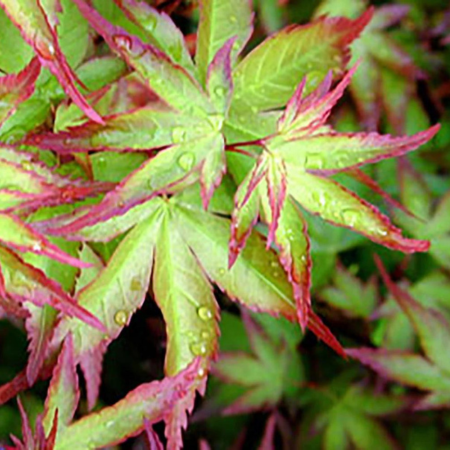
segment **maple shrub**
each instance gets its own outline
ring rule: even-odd
[[[223,410],[232,415],[276,406],[284,396],[294,398],[306,383],[297,347],[307,329],[346,361],[350,356],[389,379],[430,393],[414,407],[425,409],[450,404],[450,360],[444,356],[450,341],[450,328],[444,315],[415,300],[405,287],[395,284],[379,257],[376,261],[391,297],[378,311],[375,280],[360,280],[341,263],[319,294],[321,302],[344,312],[349,321],[391,318],[359,348],[345,349],[313,309],[311,294],[314,239],[336,247],[331,260],[315,255],[314,263],[334,268],[340,239],[363,239],[403,253],[426,252],[433,241],[431,257],[448,269],[448,195],[432,214],[425,182],[403,155],[429,142],[439,130],[439,124],[408,132],[403,106],[420,103],[407,93],[421,74],[414,61],[385,33],[408,13],[408,8],[390,5],[376,9],[362,2],[326,1],[305,25],[291,25],[247,45],[255,27],[252,0],[199,0],[198,8],[184,9],[185,18],[199,25],[195,33],[184,35],[169,16],[171,9],[136,0],[0,0],[0,316],[26,331],[29,355],[23,371],[1,380],[0,404],[16,398],[22,421],[22,440],[13,436],[5,449],[93,449],[114,446],[144,432],[152,450],[164,448],[153,424],[164,421],[167,450],[182,448],[182,435],[198,393],[203,396],[211,370],[218,378],[244,388]],[[324,391],[312,389],[300,402],[315,405],[307,422],[325,431],[326,449],[365,448],[395,448],[376,418],[402,410],[411,400],[355,384],[352,377],[336,378],[328,388],[340,402],[333,413],[325,412]],[[164,319],[166,335],[164,377],[139,385],[111,406],[98,405],[103,359],[109,347],[145,303],[155,302]],[[363,131],[346,131],[329,117],[349,86]],[[389,170],[376,181],[360,166],[400,156],[400,205]],[[47,396],[31,421],[18,395],[49,378]],[[383,212],[356,194],[371,188],[394,210],[394,217],[414,238],[405,237]],[[256,2],[261,27],[269,33],[278,29],[275,2]],[[216,296],[224,306],[223,336],[237,335],[241,348],[229,346],[216,364],[221,318]],[[409,344],[403,347],[379,344],[389,336],[389,327],[404,327]],[[260,449],[271,449],[276,424],[283,421],[275,414],[269,418]],[[410,353],[416,332],[426,356]],[[83,375],[85,402],[80,405],[78,365]],[[390,134],[379,134],[383,115],[391,122]],[[243,307],[240,316],[231,313],[230,299]],[[335,227],[342,227],[358,234],[333,235]]]

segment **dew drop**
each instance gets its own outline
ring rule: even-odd
[[[226,271],[224,268],[220,268],[218,272],[220,276],[221,276],[225,275]]]
[[[186,152],[179,156],[177,163],[184,171],[188,171],[192,169],[194,165],[195,159],[195,158],[194,154],[190,152]]]
[[[221,98],[225,97],[226,93],[227,93],[226,89],[222,86],[216,86],[214,90],[214,95],[219,98]]]
[[[278,267],[278,263],[276,261],[272,261],[270,265],[275,268]]]
[[[324,159],[322,154],[320,153],[310,153],[305,156],[305,166],[309,169],[322,169],[324,164]]]
[[[200,319],[204,321],[208,321],[212,319],[213,317],[213,313],[209,308],[205,306],[202,306],[198,308],[197,313]]]
[[[232,24],[233,22],[233,24],[237,22],[237,17],[233,15],[229,17],[229,19]]]
[[[146,16],[141,18],[140,17],[140,22],[143,27],[144,28],[148,31],[152,31],[156,28],[157,22],[157,18],[153,15],[150,14]]]
[[[273,276],[276,278],[280,277],[279,276],[279,272],[275,271],[274,273],[273,271]]]
[[[200,333],[200,336],[202,340],[206,340],[210,339],[210,333],[207,331],[205,330]]]
[[[342,212],[342,218],[345,224],[349,226],[349,227],[353,227],[358,223],[360,216],[360,212],[354,209],[347,209],[343,211]]]
[[[207,351],[207,347],[205,343],[201,342],[191,343],[190,348],[191,352],[196,356],[201,356],[206,355]]]
[[[186,129],[181,127],[175,127],[172,132],[172,139],[174,143],[178,143],[183,142],[186,138]]]
[[[142,284],[140,281],[139,277],[135,276],[137,277],[133,277],[130,284],[130,290],[134,292],[141,291],[142,289]]]
[[[211,125],[213,129],[218,131],[221,130],[224,120],[224,116],[221,114],[212,114],[208,116],[208,120]]]
[[[125,326],[127,323],[128,319],[128,315],[126,311],[124,310],[120,310],[115,313],[114,318],[115,323],[120,326]]]
[[[206,373],[205,369],[201,368],[200,368],[197,373],[200,378],[203,378],[206,374]]]
[[[21,163],[21,167],[25,170],[30,171],[32,168],[32,163],[29,161],[26,160]]]
[[[106,165],[106,159],[104,157],[100,157],[99,159],[98,157],[98,163],[99,167],[105,167]]]
[[[34,242],[32,246],[32,250],[35,252],[41,252],[42,250],[42,242],[38,241],[37,241],[35,242]]]
[[[127,50],[131,50],[132,46],[132,40],[129,36],[123,35],[113,35],[112,40],[113,38],[114,43],[121,49]]]

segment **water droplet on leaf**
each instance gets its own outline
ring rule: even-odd
[[[131,37],[124,35],[114,35],[112,38],[115,44],[121,49],[126,50],[130,50],[132,47],[132,41]]]
[[[202,306],[198,308],[197,313],[200,319],[206,321],[211,320],[213,317],[214,316],[212,311],[206,306]]]
[[[36,252],[41,252],[42,250],[42,242],[38,241],[36,241],[32,246],[32,250]]]
[[[183,142],[186,138],[186,129],[182,127],[177,127],[173,129],[172,134],[172,139],[174,143],[178,143]]]
[[[232,24],[233,22],[233,24],[237,22],[237,17],[233,15],[229,17],[231,18],[229,19]]]
[[[126,311],[124,310],[120,310],[115,313],[114,318],[115,323],[120,326],[125,326],[127,323],[128,319],[128,315]]]
[[[133,277],[130,284],[130,290],[135,292],[137,291],[141,291],[142,289],[142,284],[140,281],[139,277],[135,276],[137,277]]]
[[[190,348],[191,352],[196,356],[201,356],[206,355],[207,351],[207,347],[205,343],[201,342],[197,342],[192,344],[191,343]]]
[[[188,171],[192,169],[194,165],[195,159],[195,158],[194,154],[190,152],[186,152],[181,155],[178,159],[178,164],[184,171]]]
[[[214,95],[219,98],[221,98],[225,97],[226,93],[227,93],[226,89],[222,86],[216,86],[214,90]]]

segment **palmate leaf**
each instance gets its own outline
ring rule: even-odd
[[[362,133],[346,134],[338,133],[325,125],[333,107],[350,81],[353,68],[334,89],[330,91],[331,77],[327,76],[318,88],[306,97],[303,93],[306,79],[302,81],[288,104],[278,123],[278,133],[259,141],[263,151],[253,168],[236,193],[230,244],[230,265],[233,264],[258,218],[260,203],[264,211],[263,220],[269,224],[268,247],[274,239],[280,250],[280,257],[293,285],[300,325],[306,326],[310,309],[309,289],[310,279],[310,262],[308,238],[301,216],[295,213],[295,201],[299,203],[308,211],[336,225],[343,226],[365,235],[374,241],[391,248],[407,252],[428,250],[429,242],[404,238],[398,229],[374,207],[332,180],[327,175],[382,159],[403,154],[428,141],[437,132],[438,126],[410,137],[395,138],[374,133]]]
[[[213,374],[228,384],[237,384],[247,388],[247,392],[225,408],[222,414],[241,414],[263,409],[274,408],[286,393],[292,393],[295,384],[299,382],[299,373],[297,369],[299,362],[286,342],[276,342],[269,337],[257,323],[246,313],[243,317],[250,343],[252,354],[241,352],[227,352],[221,353],[218,361],[213,367]]]
[[[446,347],[450,334],[448,321],[439,311],[424,307],[414,300],[411,296],[392,281],[379,259],[376,260],[382,276],[387,286],[402,309],[408,317],[418,336],[425,355],[423,356],[401,351],[390,351],[382,349],[363,348],[346,350],[348,354],[377,371],[384,377],[422,390],[429,391],[429,394],[414,406],[418,409],[427,409],[449,407],[450,403],[450,367],[446,353]]]
[[[397,396],[376,393],[369,389],[355,385],[345,386],[340,386],[335,382],[314,391],[310,392],[309,403],[310,409],[306,408],[306,414],[311,417],[311,425],[322,433],[323,437],[322,447],[327,450],[356,448],[368,450],[374,446],[389,449],[397,449],[398,445],[383,426],[378,419],[388,415],[398,413],[410,405],[408,399]],[[305,435],[303,440],[307,441],[309,437]]]

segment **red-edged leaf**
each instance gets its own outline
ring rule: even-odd
[[[196,379],[194,384],[187,388],[187,392],[182,401],[176,404],[166,417],[166,433],[169,450],[182,448],[182,437],[181,432],[187,425],[187,418],[186,413],[190,413],[194,405],[196,390],[203,394],[206,386],[206,380],[204,376],[209,368],[210,361],[216,357],[218,329],[217,325],[218,309],[210,283],[191,251],[176,228],[175,223],[171,223],[166,215],[156,244],[155,255],[155,269],[153,275],[153,292],[165,319],[167,334],[167,351],[165,361],[165,371],[168,376],[172,376],[181,371],[197,357],[201,357],[201,372],[203,376]]]
[[[16,109],[19,104],[31,96],[35,88],[35,83],[39,75],[41,66],[39,62],[38,58],[33,58],[31,62],[18,74],[13,74],[0,77],[0,126]]]
[[[380,135],[376,133],[341,133],[331,132],[324,134],[317,134],[303,138],[288,141],[278,146],[277,150],[287,164],[296,165],[328,174],[370,163],[376,162],[386,158],[397,157],[415,149],[427,142],[438,132],[440,125],[435,125],[429,129],[409,137],[392,137],[388,135]]]
[[[148,289],[153,262],[153,252],[155,240],[160,222],[160,212],[156,211],[153,215],[142,222],[130,231],[117,248],[106,266],[98,273],[86,279],[88,283],[77,292],[76,297],[80,305],[101,319],[106,328],[106,334],[87,327],[80,321],[66,318],[62,319],[55,330],[52,348],[57,349],[70,333],[73,337],[75,362],[80,363],[86,380],[88,395],[88,407],[92,409],[96,400],[100,383],[101,363],[103,355],[111,341],[119,336],[125,326],[129,323],[134,312],[141,307]]]
[[[230,243],[229,244],[229,250],[228,267],[231,268],[234,264],[237,258],[244,247],[246,242],[252,231],[253,227],[257,222],[259,215],[259,203],[260,203],[258,190],[260,189],[260,183],[265,176],[267,171],[267,162],[264,158],[260,158],[257,162],[253,170],[246,177],[239,187],[235,195],[235,207],[232,214]]]
[[[331,74],[327,75],[322,83],[308,96],[303,99],[301,98],[305,81],[302,81],[288,104],[287,110],[278,123],[278,131],[292,137],[306,133],[311,133],[325,124],[330,114],[332,109],[343,94],[358,66],[351,68],[337,86],[330,93],[331,81]]]
[[[402,211],[406,214],[413,215],[403,204],[399,202],[395,199],[378,184],[375,180],[370,177],[364,172],[358,168],[354,168],[345,173],[352,177],[356,180],[369,188],[374,192],[383,198],[387,204]]]
[[[131,208],[160,194],[169,194],[175,191],[181,182],[192,182],[198,179],[198,172],[214,148],[223,148],[223,137],[219,134],[212,134],[198,139],[195,146],[190,142],[178,144],[161,151],[154,157],[144,163],[121,182],[114,191],[109,192],[100,203],[89,209],[85,215],[58,229],[49,230],[49,233],[56,234],[74,233],[83,228],[125,213]]]
[[[311,266],[312,264],[309,250],[310,246],[309,239],[307,233],[307,225],[296,205],[290,200],[285,202],[281,213],[275,237],[275,241],[280,250],[280,261],[288,275],[289,280],[293,287],[293,291],[296,302],[298,319],[303,331],[304,331],[308,323],[308,317],[311,307],[310,289],[311,285]]]
[[[408,253],[419,251],[427,251],[430,242],[404,238],[400,230],[393,226],[387,217],[379,212],[375,207],[330,179],[299,172],[293,167],[288,167],[289,179],[289,193],[303,206],[312,213],[319,215],[326,220],[336,225],[343,226],[365,235],[372,240],[394,250],[398,250]]]
[[[21,221],[18,217],[0,213],[0,242],[7,246],[24,252],[28,251],[40,255],[44,255],[54,260],[80,268],[88,267],[89,265],[66,253],[53,244],[40,234],[34,231],[32,227]]]
[[[1,0],[0,5],[19,29],[23,37],[33,48],[37,54],[42,65],[48,68],[56,77],[65,91],[72,99],[85,113],[88,117],[97,122],[102,123],[102,119],[94,109],[90,106],[77,89],[75,83],[77,79],[60,48],[56,32],[44,10],[40,0],[30,3],[23,0]]]
[[[370,9],[354,21],[343,17],[322,17],[315,21],[303,26],[290,26],[270,37],[246,56],[235,69],[235,87],[233,103],[242,102],[259,110],[268,110],[283,107],[295,91],[295,84],[313,69],[321,79],[332,69],[335,75],[340,75],[349,60],[349,45],[361,32],[371,19],[374,10]],[[311,90],[312,79],[307,81],[307,91]]]
[[[275,239],[275,233],[276,233],[281,213],[285,200],[287,191],[286,168],[282,159],[275,157],[269,158],[268,168],[266,174],[267,192],[270,208],[270,212],[269,231],[267,241],[267,247],[268,249]]]
[[[426,390],[449,392],[450,388],[450,377],[422,356],[399,351],[390,351],[383,349],[359,348],[357,349],[346,349],[347,355],[357,359],[379,373],[384,377],[407,385]]]
[[[59,310],[64,314],[77,318],[89,325],[99,330],[105,330],[104,325],[94,316],[78,304],[64,291],[60,285],[53,280],[48,278],[42,271],[26,263],[14,253],[0,245],[0,262],[1,270],[5,280],[6,289],[7,295],[18,302],[29,301],[39,306],[47,304]]]
[[[175,143],[182,137],[183,141],[188,141],[194,139],[198,136],[198,128],[201,123],[199,119],[191,115],[183,115],[162,105],[153,105],[150,107],[146,107],[123,113],[106,117],[104,125],[89,122],[58,133],[46,133],[29,136],[25,141],[26,144],[37,146],[44,149],[50,149],[62,154],[92,150],[130,151],[149,150],[164,147]]]
[[[168,412],[189,393],[186,389],[193,384],[198,375],[199,367],[199,359],[195,359],[193,363],[174,377],[141,385],[113,406],[107,407],[97,412],[87,415],[58,432],[56,446],[60,450],[67,450],[77,448],[99,448],[119,443],[144,431],[145,427],[145,418],[151,424],[165,419]],[[95,429],[95,434],[91,431]]]
[[[30,450],[34,448],[34,441],[33,432],[31,428],[30,422],[27,414],[19,397],[18,396],[17,400],[22,422],[22,437],[25,450]]]
[[[316,314],[310,310],[308,324],[308,328],[320,339],[340,355],[345,358],[347,358],[346,352],[338,341],[328,328]]]
[[[55,415],[58,414],[58,421],[60,429],[69,425],[73,418],[79,401],[80,394],[78,384],[78,378],[74,359],[72,335],[69,335],[65,341],[54,370],[48,391],[44,409],[43,422],[45,431],[50,431],[54,422]]]

